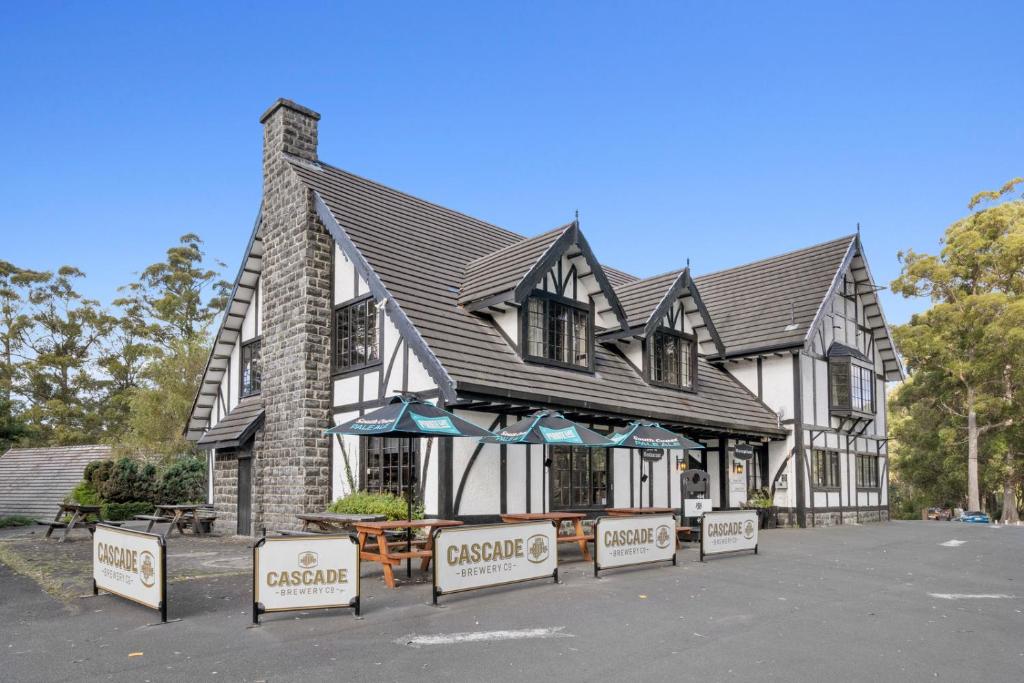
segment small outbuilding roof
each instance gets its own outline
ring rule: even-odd
[[[112,448],[101,445],[75,446],[28,448],[12,448],[0,457],[0,516],[19,515],[42,518],[51,517],[57,513],[57,507],[82,479],[85,468],[92,461],[110,458]]]
[[[207,431],[197,442],[197,446],[202,449],[225,449],[236,448],[242,445],[255,434],[264,417],[264,403],[261,395],[255,395],[244,398],[213,427]]]

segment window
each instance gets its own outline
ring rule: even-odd
[[[560,509],[590,507],[604,507],[608,504],[609,473],[607,449],[576,446],[551,446],[551,485],[552,509]]]
[[[376,302],[369,297],[353,303],[336,307],[334,314],[334,372],[342,372],[359,369],[379,362],[379,339]]]
[[[852,363],[849,358],[830,359],[831,407],[834,409],[864,413],[874,413],[874,372],[872,368]]]
[[[568,301],[536,296],[528,298],[525,324],[526,356],[570,367],[591,368],[591,346],[593,335],[590,311]]]
[[[693,351],[693,339],[668,330],[659,330],[654,333],[648,341],[648,357],[649,379],[651,383],[686,389],[693,389],[693,379],[696,374],[695,355]]]
[[[407,438],[373,436],[375,437],[363,437],[363,490],[374,493],[390,493],[404,497],[410,483],[415,484],[417,477],[418,462],[416,440]],[[408,473],[411,466],[411,479]]]
[[[767,486],[765,481],[767,464],[762,448],[755,447],[753,457],[747,463],[746,474],[747,472],[747,490],[758,490]]]
[[[856,463],[857,485],[860,488],[879,488],[879,474],[878,457],[870,455],[856,455]]]
[[[242,398],[261,392],[261,365],[260,361],[261,339],[256,339],[242,344],[240,360],[240,394]]]
[[[834,451],[814,450],[812,454],[813,458],[813,464],[812,473],[814,486],[818,488],[840,488],[840,474],[839,453]]]

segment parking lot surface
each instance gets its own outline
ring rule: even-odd
[[[1024,675],[1024,527],[994,527],[946,522],[895,522],[828,529],[763,531],[760,552],[699,561],[693,545],[679,552],[680,564],[608,571],[594,580],[590,565],[562,546],[561,584],[538,582],[444,597],[440,608],[430,607],[429,578],[414,571],[419,582],[388,591],[378,573],[364,568],[362,620],[346,610],[265,615],[261,627],[251,628],[250,580],[236,541],[226,541],[225,573],[185,572],[169,584],[169,616],[180,621],[151,627],[158,614],[113,596],[59,599],[0,563],[0,670],[3,681],[105,680],[126,681],[226,680],[231,681],[529,680],[860,681],[1021,681]],[[178,551],[180,561],[221,564],[173,537],[167,546],[170,571]]]

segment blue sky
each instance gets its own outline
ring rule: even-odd
[[[885,285],[897,274],[899,249],[936,250],[942,229],[965,213],[968,197],[1024,173],[1024,55],[1020,39],[1024,4],[915,2],[809,3],[341,3],[52,3],[0,4],[0,132],[0,257],[37,270],[73,263],[88,273],[85,293],[105,300],[187,231],[198,232],[233,277],[259,204],[262,110],[281,95],[321,111],[320,157],[329,163],[529,235],[568,221],[577,208],[588,240],[602,262],[643,276],[678,268],[690,257],[695,273],[709,272],[853,232],[859,221],[874,276]],[[901,322],[923,305],[884,295],[889,322]]]

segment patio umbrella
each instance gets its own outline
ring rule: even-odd
[[[704,449],[703,445],[664,428],[656,422],[637,420],[626,426],[613,431],[608,437],[617,448],[644,449],[685,450]],[[642,486],[640,492],[642,508]],[[648,502],[653,508],[653,500]],[[641,472],[643,466],[641,460]]]
[[[380,436],[385,435],[412,438],[439,436],[464,437],[485,437],[494,436],[491,432],[438,407],[411,395],[402,394],[391,398],[388,404],[362,416],[327,429],[326,434]],[[407,504],[407,518],[411,523],[411,512],[414,496],[412,476],[412,457],[407,460],[406,492]],[[407,551],[411,550],[411,529],[406,529]],[[407,576],[411,576],[411,560],[407,559]]]
[[[509,426],[500,429],[495,435],[482,438],[482,443],[513,444],[569,445],[600,448],[614,446],[614,442],[610,441],[607,437],[565,418],[561,413],[550,410],[541,410]],[[545,468],[549,464],[545,458]],[[546,489],[546,482],[541,485]]]

